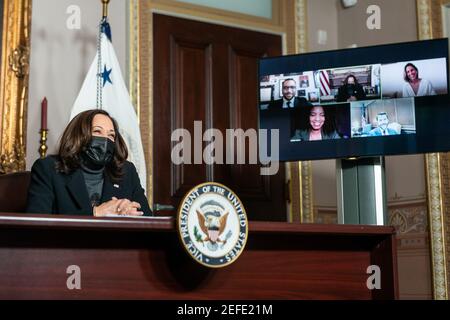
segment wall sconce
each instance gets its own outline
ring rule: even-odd
[[[355,6],[357,4],[357,0],[341,0],[342,6],[345,8],[349,8]]]

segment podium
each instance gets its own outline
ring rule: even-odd
[[[222,269],[209,269],[192,260],[181,245],[175,227],[175,220],[171,217],[131,218],[105,218],[20,214],[0,214],[0,299],[398,299],[395,233],[394,227],[351,225],[326,225],[271,222],[249,222],[248,242],[244,251],[234,263]],[[366,282],[371,275],[366,269],[373,264],[380,268],[380,289],[369,289]],[[81,289],[68,289],[67,283],[71,273],[66,272],[70,266],[79,266]]]

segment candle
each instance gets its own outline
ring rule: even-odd
[[[41,130],[47,130],[47,99],[45,96],[41,104]]]

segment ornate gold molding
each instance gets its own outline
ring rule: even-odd
[[[421,40],[436,38],[440,38],[443,36],[442,23],[442,18],[441,9],[443,5],[450,3],[450,1],[444,0],[416,0],[417,8],[418,33],[420,41]]]
[[[212,6],[191,3],[175,0],[147,0],[147,2],[152,8],[164,11],[167,13],[175,13],[185,15],[190,15],[194,17],[206,18],[212,22],[216,20],[219,24],[225,22],[238,25],[242,24],[256,28],[261,28],[274,27],[280,30],[286,22],[284,15],[284,6],[286,2],[295,1],[297,0],[271,0],[272,4],[272,12],[271,17],[264,17],[216,8]]]
[[[0,129],[0,173],[6,173],[25,170],[26,124],[28,89],[30,46],[31,9],[32,5],[32,0],[3,0],[3,26],[1,60],[0,114],[1,118]]]
[[[430,234],[431,253],[433,281],[433,294],[435,299],[448,299],[447,280],[447,270],[446,251],[444,225],[444,213],[443,202],[444,196],[442,186],[442,174],[440,171],[441,163],[440,154],[434,153],[426,155],[426,172],[427,180],[428,202],[428,210]]]
[[[444,235],[444,240],[443,238],[446,266],[447,299],[450,298],[450,259],[450,245],[449,247],[450,239],[450,153],[440,153],[441,159],[440,167],[441,171],[441,187],[443,192],[442,201],[444,216],[444,229],[443,227]]]
[[[448,299],[449,283],[449,271],[448,251],[447,242],[450,238],[448,224],[450,217],[449,207],[450,191],[448,187],[450,178],[448,162],[449,160],[449,154],[439,153],[433,154],[427,154],[425,158],[427,185],[428,209],[430,232],[430,237],[433,283],[433,295],[434,299]],[[443,6],[449,4],[450,0],[417,0],[418,24],[418,32],[420,40],[443,37],[443,27],[442,10]]]
[[[312,166],[311,161],[304,161],[300,162],[289,163],[289,177],[291,188],[290,187],[291,197],[290,195],[291,202],[289,208],[289,222],[295,222],[310,223],[314,222],[314,216],[312,190]],[[303,53],[308,51],[307,22],[307,7],[306,0],[295,0],[295,53]]]
[[[301,185],[302,189],[300,194],[301,200],[301,221],[304,223],[313,223],[314,221],[313,199],[312,192],[312,166],[311,161],[303,161],[299,162]]]
[[[141,81],[141,70],[146,70],[147,74],[152,74],[152,55],[148,56],[141,64],[141,53],[146,51],[152,38],[151,15],[148,20],[146,16],[141,20],[141,9],[144,5],[144,0],[129,0],[128,4],[129,22],[128,28],[129,28],[129,90],[133,106],[135,106],[140,126],[142,140],[147,167],[147,184],[146,188],[149,205],[153,207],[153,165],[152,146],[153,144],[151,131],[152,117],[152,93],[151,76],[147,76],[143,84]],[[141,104],[141,97],[144,102]]]
[[[290,199],[291,200],[288,207],[289,212],[288,217],[289,222],[311,223],[315,222],[315,215],[313,206],[312,189],[312,169],[310,161],[304,161],[302,162],[289,162],[287,168],[288,172]]]
[[[150,1],[140,0],[130,0],[129,4],[130,20],[130,92],[132,100],[136,107],[138,116],[140,123],[141,134],[147,167],[147,196],[150,206],[153,207],[153,136],[152,132],[153,124],[153,48],[153,25]]]
[[[14,49],[9,57],[9,65],[10,69],[14,72],[17,78],[22,78],[26,76],[28,74],[29,66],[28,60],[29,56],[29,48],[25,46],[21,45],[18,48]]]
[[[128,38],[129,60],[129,71],[128,78],[130,98],[131,98],[133,106],[135,107],[138,115],[138,119],[140,120],[139,113],[140,109],[139,102],[139,72],[140,68],[139,61],[139,0],[128,0],[128,22],[129,34]]]
[[[296,14],[295,21],[296,26],[295,31],[296,35],[295,40],[296,38],[296,53],[303,53],[308,51],[308,31],[307,27],[308,23],[307,14],[307,7],[306,0],[296,0],[295,5],[295,10]]]

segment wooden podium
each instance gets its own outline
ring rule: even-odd
[[[0,299],[394,299],[398,298],[396,250],[394,227],[335,225],[298,224],[270,222],[250,222],[248,241],[245,250],[235,263],[222,269],[211,270],[198,264],[189,257],[180,244],[175,228],[174,219],[169,217],[139,218],[94,218],[47,215],[12,214],[0,214]],[[66,283],[68,278],[67,268],[72,265],[79,266],[81,271],[81,289],[68,290]],[[380,266],[381,289],[369,290],[366,284],[368,278],[367,269],[371,265]]]

